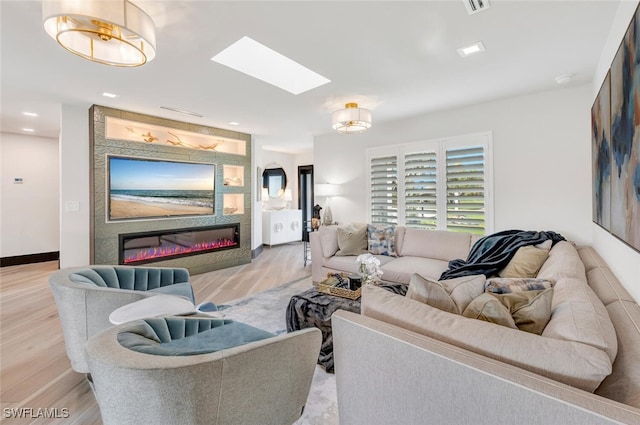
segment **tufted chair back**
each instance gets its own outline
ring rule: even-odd
[[[108,317],[116,309],[124,305],[158,294],[169,294],[183,297],[194,303],[194,294],[190,283],[188,270],[180,268],[158,268],[148,267],[91,265],[90,266],[62,269],[52,274],[48,279],[55,299],[62,326],[67,354],[75,371],[83,373],[89,372],[85,354],[85,344],[90,337],[111,326]]]

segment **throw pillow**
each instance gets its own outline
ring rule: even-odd
[[[429,279],[417,274],[413,274],[411,278],[406,297],[419,301],[441,310],[460,315],[471,301],[483,293],[485,279],[485,275],[480,275],[466,276],[453,279],[438,281]]]
[[[496,297],[489,293],[483,293],[469,304],[462,314],[465,317],[481,320],[512,328],[517,329],[515,322],[506,306],[501,303]]]
[[[367,252],[367,225],[365,224],[360,225],[351,223],[353,224],[342,225],[337,228],[338,246],[338,251],[334,254],[337,256],[359,255],[363,253]]]
[[[368,245],[368,251],[374,255],[378,255],[397,256],[395,245],[395,226],[390,226],[380,227],[372,225],[367,225]]]
[[[553,288],[543,290],[514,292],[506,294],[497,294],[485,293],[471,302],[463,312],[463,316],[487,321],[505,326],[540,335],[550,319],[553,294]]]
[[[525,291],[540,290],[551,288],[554,284],[552,282],[544,279],[530,278],[489,278],[485,284],[485,292],[500,294]]]
[[[548,257],[549,255],[549,251],[544,249],[540,249],[533,246],[523,246],[517,250],[514,256],[504,269],[503,269],[497,274],[501,277],[506,278],[534,278]]]

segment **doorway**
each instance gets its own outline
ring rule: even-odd
[[[302,216],[304,225],[303,228],[303,241],[308,242],[309,238],[308,234],[311,228],[311,222],[313,210],[314,190],[313,165],[305,165],[301,166],[298,166],[298,208],[302,210]]]

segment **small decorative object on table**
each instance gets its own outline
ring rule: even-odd
[[[380,267],[380,261],[376,257],[369,253],[359,255],[355,260],[360,264],[359,271],[362,277],[362,284],[377,284],[379,281],[383,273]]]
[[[328,273],[326,279],[318,283],[317,291],[320,292],[348,299],[355,300],[361,296],[361,286],[354,290],[351,289],[350,281],[347,273]]]

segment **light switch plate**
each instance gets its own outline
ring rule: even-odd
[[[76,212],[80,210],[80,208],[79,201],[67,201],[65,204],[65,211],[68,212]]]

